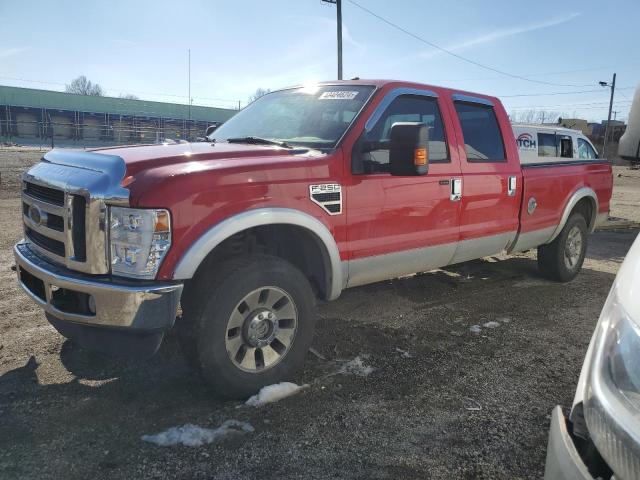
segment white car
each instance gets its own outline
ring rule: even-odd
[[[597,478],[623,480],[640,479],[640,235],[635,241],[618,273],[602,311],[586,355],[569,419],[565,418],[560,407],[556,407],[553,412],[547,452],[545,479],[592,479]]]

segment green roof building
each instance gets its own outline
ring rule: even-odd
[[[170,139],[192,139],[202,135],[207,126],[224,122],[233,116],[237,110],[132,99],[82,95],[53,91],[4,86],[0,86],[0,141],[22,144],[48,144],[83,147],[135,143],[152,143]]]

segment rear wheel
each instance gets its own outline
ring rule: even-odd
[[[587,244],[587,225],[586,221],[582,215],[578,213],[574,213],[570,217],[560,233],[553,242],[538,247],[538,265],[541,272],[548,278],[562,282],[566,282],[572,280],[579,272],[583,264],[586,252]]]
[[[204,377],[221,395],[232,398],[242,398],[252,394],[264,386],[279,382],[289,377],[302,363],[312,340],[315,322],[315,298],[308,280],[297,268],[280,258],[268,256],[256,256],[246,259],[233,259],[215,267],[215,272],[199,275],[193,282],[195,290],[185,310],[195,349],[193,356]]]

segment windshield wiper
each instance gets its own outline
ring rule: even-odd
[[[279,146],[283,148],[291,149],[293,147],[285,142],[253,136],[247,136],[243,137],[226,138],[227,143],[241,143],[254,144],[275,145]]]

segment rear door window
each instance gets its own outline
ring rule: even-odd
[[[455,106],[461,126],[464,140],[467,159],[470,162],[502,162],[506,160],[503,139],[493,107],[487,105],[465,102],[455,102]]]
[[[538,133],[538,157],[555,157],[557,156],[556,134]]]

